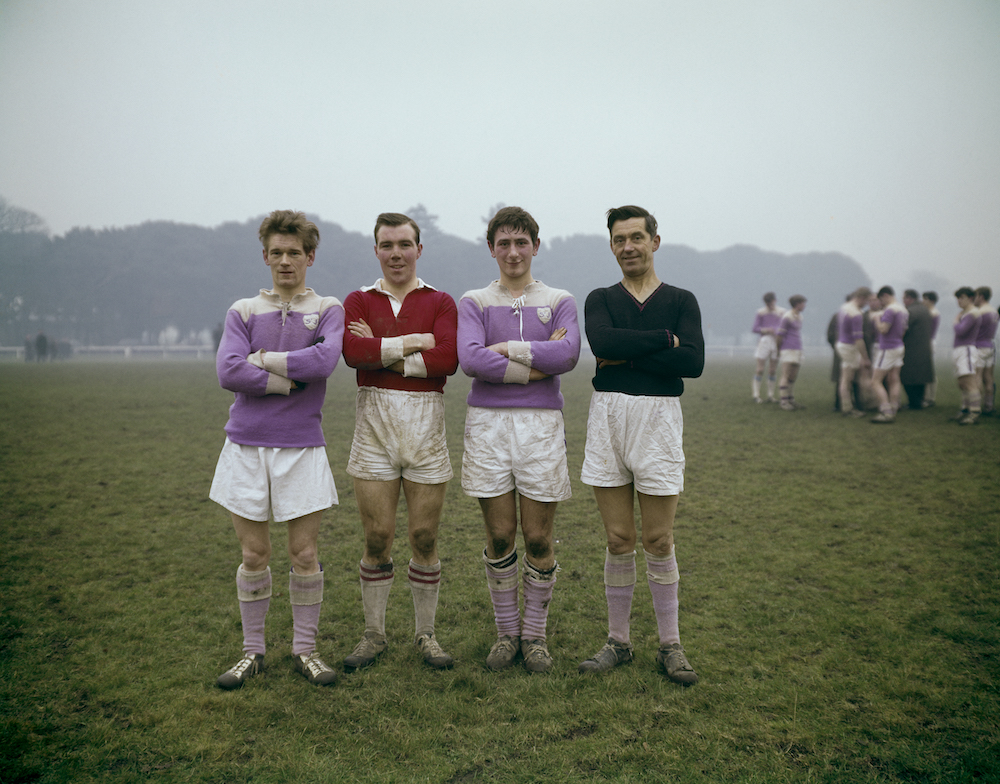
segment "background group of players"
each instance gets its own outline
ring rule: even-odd
[[[341,357],[358,372],[355,429],[349,460],[364,538],[359,578],[365,625],[361,639],[343,663],[347,672],[373,664],[389,648],[384,617],[395,573],[391,552],[399,494],[406,498],[410,558],[406,575],[414,606],[416,646],[427,665],[441,670],[455,663],[436,639],[435,618],[441,583],[438,531],[451,465],[445,434],[443,385],[459,366],[473,379],[467,402],[461,484],[465,493],[479,500],[485,527],[484,565],[497,633],[485,666],[499,671],[521,660],[528,672],[546,672],[553,666],[546,640],[548,610],[559,571],[553,545],[556,506],[570,495],[559,376],[577,365],[582,340],[573,296],[533,279],[530,264],[539,251],[538,224],[519,207],[503,207],[489,223],[486,240],[500,277],[456,302],[416,276],[421,250],[419,226],[405,214],[382,213],[373,232],[382,277],[339,302],[305,287],[306,273],[315,260],[319,231],[301,212],[274,211],[258,231],[273,286],[229,309],[216,362],[221,385],[235,394],[209,497],[229,511],[242,551],[236,584],[244,638],[242,658],[216,680],[220,688],[235,689],[264,668],[265,622],[272,593],[269,521],[287,524],[293,665],[312,683],[329,686],[339,678],[315,650],[325,582],[317,545],[323,511],[338,502],[321,426],[326,381]],[[685,466],[680,398],[685,377],[699,377],[705,365],[699,303],[692,293],[661,282],[653,257],[660,244],[656,219],[641,207],[625,206],[607,212],[610,246],[622,272],[620,283],[591,292],[585,306],[585,331],[596,358],[582,478],[592,488],[607,536],[605,580],[609,634],[602,648],[578,665],[581,672],[602,672],[633,660],[629,617],[637,576],[636,498],[639,505],[645,566],[659,632],[658,663],[670,680],[687,686],[699,680],[681,647],[678,626],[678,570],[672,534]],[[524,556],[517,555],[518,527]]]
[[[878,408],[872,423],[892,424],[901,405],[902,392],[905,388],[910,409],[935,406],[936,382],[934,366],[934,344],[940,323],[936,291],[924,292],[922,296],[909,288],[899,303],[891,286],[883,286],[876,294],[864,286],[852,292],[831,320],[827,337],[835,352],[834,380],[837,384],[836,408],[846,417],[864,417],[866,408]],[[985,286],[976,289],[961,287],[955,293],[959,310],[953,326],[952,362],[962,396],[961,411],[952,419],[964,425],[974,424],[981,415],[990,415],[994,412],[997,311],[990,303],[992,290]],[[788,311],[778,306],[773,291],[763,295],[764,305],[756,313],[752,331],[760,336],[755,353],[756,367],[751,389],[754,402],[762,402],[762,384],[767,370],[767,400],[775,402],[775,386],[779,390],[782,410],[795,410],[802,407],[794,400],[793,388],[802,359],[801,327],[805,298],[798,294],[790,298]],[[780,383],[775,373],[781,364]]]

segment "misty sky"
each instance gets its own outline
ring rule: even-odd
[[[932,271],[951,283],[1000,286],[1000,7],[998,0],[629,0],[360,2],[224,0],[0,0],[0,196],[43,217],[56,234],[77,226],[122,226],[160,219],[211,226],[284,208],[302,209],[353,230],[369,232],[377,214],[423,203],[447,232],[467,238],[481,237],[488,208],[499,202],[522,205],[538,218],[544,238],[602,232],[607,207],[637,202],[657,214],[663,240],[713,251],[741,242],[780,252],[839,251],[856,258],[879,285],[915,283],[914,270]]]

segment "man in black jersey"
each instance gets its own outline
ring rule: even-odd
[[[606,213],[612,249],[624,276],[617,285],[592,291],[585,302],[585,330],[597,362],[581,481],[592,486],[607,535],[605,581],[609,620],[608,642],[593,656],[580,664],[580,672],[602,672],[633,660],[633,648],[629,638],[629,620],[636,579],[636,531],[633,506],[638,495],[647,577],[657,621],[660,645],[657,661],[671,681],[690,686],[699,680],[681,647],[678,626],[678,570],[674,550],[673,529],[679,494],[683,488],[684,456],[682,442],[683,424],[679,398],[684,388],[682,378],[700,377],[704,366],[704,343],[699,305],[692,293],[663,283],[655,273],[654,254],[660,244],[655,217],[639,206],[622,206]]]

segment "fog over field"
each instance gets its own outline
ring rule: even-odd
[[[545,240],[601,234],[607,207],[638,202],[658,215],[665,243],[712,254],[742,244],[781,254],[838,253],[856,261],[876,285],[915,283],[922,274],[974,285],[995,284],[1000,208],[1000,5],[993,0],[844,0],[708,0],[696,4],[679,0],[471,3],[452,0],[356,4],[293,0],[276,9],[270,2],[4,0],[0,5],[0,101],[5,119],[0,156],[0,193],[9,203],[41,216],[57,238],[75,228],[134,227],[152,219],[212,228],[289,207],[366,235],[377,213],[422,204],[439,217],[441,232],[466,241],[479,240],[483,216],[498,202],[521,205],[537,216]]]

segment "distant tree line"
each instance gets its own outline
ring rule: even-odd
[[[99,230],[76,228],[61,236],[50,236],[43,220],[0,201],[0,343],[16,346],[42,329],[53,339],[91,345],[150,342],[212,333],[232,302],[271,285],[256,233],[263,216],[210,228],[155,220],[131,227]],[[872,282],[856,261],[839,253],[780,254],[740,245],[719,251],[701,252],[685,246],[662,244],[656,256],[656,270],[663,281],[694,291],[701,305],[707,342],[731,345],[745,339],[764,291],[774,290],[783,304],[792,293],[808,297],[804,335],[809,343],[824,343],[827,322],[849,291]],[[421,225],[423,254],[417,266],[420,277],[458,299],[465,291],[483,286],[498,275],[484,240],[472,242],[439,231],[434,217],[420,204],[408,212]],[[532,270],[536,278],[574,293],[581,313],[588,292],[621,279],[605,233],[544,240]],[[318,292],[343,299],[350,291],[371,283],[380,275],[370,233],[351,232],[313,216],[322,234],[316,262],[309,272],[309,284]]]

